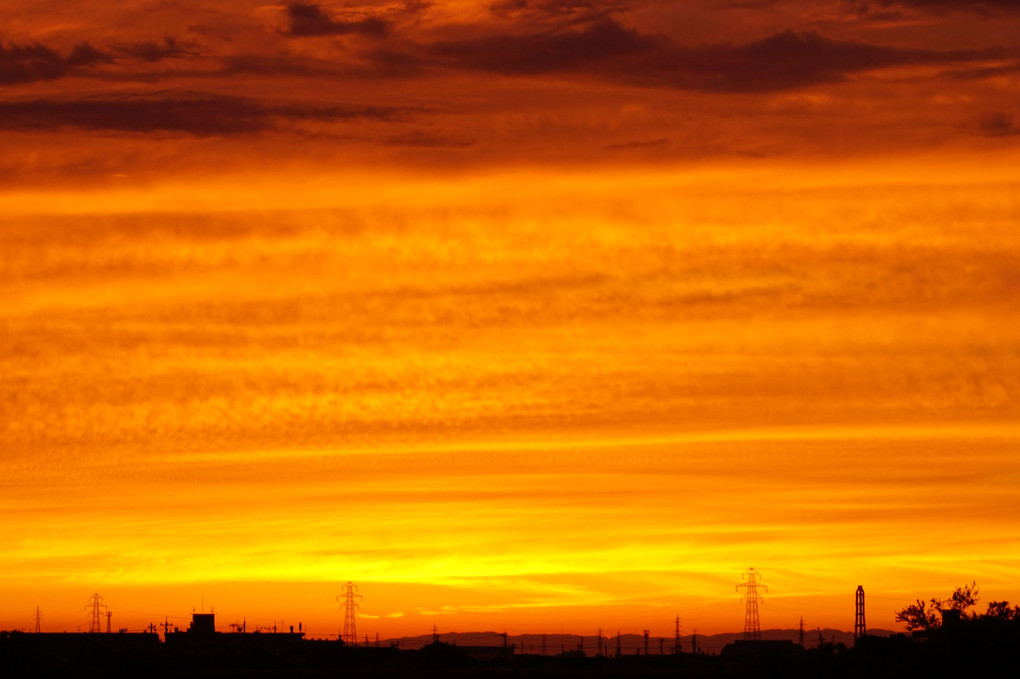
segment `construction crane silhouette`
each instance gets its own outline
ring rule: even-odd
[[[757,580],[761,574],[752,567],[742,575],[743,582],[737,584],[734,591],[739,591],[740,587],[745,587],[745,615],[744,640],[761,641],[761,636],[758,606],[763,600],[757,591],[757,587],[762,586],[767,593],[768,587]]]
[[[357,586],[349,581],[344,586],[343,594],[336,597],[338,601],[342,595],[344,598],[344,626],[342,636],[342,641],[346,644],[357,646],[357,641],[356,622],[355,613],[358,610],[359,606],[355,599],[363,599],[362,595],[357,593]]]

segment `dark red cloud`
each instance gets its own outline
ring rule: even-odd
[[[317,4],[293,3],[287,6],[289,25],[288,35],[298,37],[308,37],[355,34],[378,38],[385,37],[389,31],[389,24],[376,16],[367,16],[350,19],[336,19],[330,16]]]
[[[679,45],[665,35],[643,34],[614,20],[602,20],[577,29],[434,43],[424,48],[428,60],[450,67],[487,71],[509,76],[566,73],[584,75],[637,85],[711,92],[758,92],[784,90],[844,80],[852,74],[896,66],[964,62],[983,56],[973,52],[911,49],[829,39],[815,32],[786,31],[746,44],[725,43],[694,47]]]
[[[44,80],[52,80],[66,76],[74,70],[112,61],[110,55],[95,48],[86,41],[75,46],[65,57],[53,49],[37,43],[24,45],[10,44],[6,46],[0,44],[0,84],[21,84]]]
[[[629,10],[629,5],[619,0],[500,0],[489,5],[490,12],[499,18],[517,21],[542,22],[551,21],[562,24],[578,21],[589,21],[606,18]]]
[[[0,102],[0,129],[29,131],[59,128],[73,128],[134,133],[171,132],[203,137],[253,133],[275,128],[282,119],[301,120],[338,121],[359,119],[394,120],[423,110],[394,107],[299,105],[275,105],[239,97],[180,92],[161,92],[149,95],[114,95],[67,99],[42,99]]]
[[[200,52],[196,44],[192,42],[181,42],[172,37],[168,36],[161,42],[148,41],[118,45],[115,51],[120,55],[146,62],[152,63],[168,59],[198,56]]]
[[[982,135],[996,137],[1020,135],[1020,125],[1016,124],[1014,114],[999,111],[985,114],[980,121],[979,130]]]
[[[870,19],[894,19],[903,18],[905,11],[934,14],[961,13],[984,15],[991,15],[1003,13],[1020,12],[1020,3],[1015,0],[842,0],[842,5],[861,18]]]

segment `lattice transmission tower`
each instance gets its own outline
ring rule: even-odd
[[[107,606],[103,603],[103,599],[97,592],[90,596],[88,605],[84,608],[89,612],[89,633],[102,633],[102,620],[104,616],[103,611]]]
[[[746,572],[742,574],[742,582],[735,586],[735,591],[739,591],[741,587],[745,588],[745,611],[744,640],[760,641],[761,636],[758,605],[764,600],[758,593],[758,586],[762,587],[767,593],[768,587],[759,581],[761,574],[752,567]]]
[[[41,619],[42,615],[38,604],[35,611],[35,633],[41,633]]]
[[[357,593],[357,586],[348,580],[343,589],[343,594],[337,596],[338,601],[342,596],[344,600],[344,626],[342,636],[342,642],[356,647],[357,643],[356,618],[355,613],[358,610],[359,606],[355,599],[363,599],[362,595]]]
[[[859,585],[856,591],[856,608],[854,634],[855,641],[862,636],[866,635],[865,612],[865,594],[862,585]]]

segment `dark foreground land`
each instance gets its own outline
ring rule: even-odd
[[[789,642],[737,642],[716,655],[631,655],[619,657],[587,657],[578,652],[554,656],[515,654],[512,647],[462,647],[438,642],[417,650],[346,647],[338,641],[308,640],[297,634],[171,634],[164,643],[157,634],[31,634],[16,632],[0,632],[0,673],[8,677],[122,677],[190,679],[280,677],[310,678],[449,679],[480,677],[515,679],[591,678],[606,679],[673,677],[787,677],[906,678],[918,676],[1009,676],[1015,671],[1017,653],[1020,649],[1020,621],[982,619],[933,630],[923,637],[861,637],[854,647],[828,643],[808,650]]]

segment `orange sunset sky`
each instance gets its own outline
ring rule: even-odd
[[[594,634],[598,628],[671,636],[677,614],[684,634],[741,631],[744,610],[734,586],[750,565],[764,573],[763,628],[852,628],[856,585],[866,588],[869,626],[896,629],[895,610],[976,579],[985,602],[1020,597],[1020,4],[1010,0],[618,0],[535,0],[279,3],[191,1],[4,0],[0,19],[0,629],[33,629],[37,605],[46,631],[88,629],[85,603],[100,592],[119,626],[138,631],[155,621],[186,625],[193,608],[215,606],[219,627],[305,623],[312,636],[336,635],[343,619],[335,597],[348,579],[364,594],[358,632],[394,636],[458,630]]]

